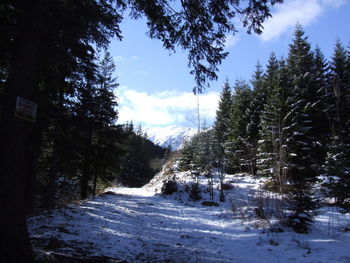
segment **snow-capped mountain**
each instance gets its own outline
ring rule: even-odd
[[[172,125],[173,126],[169,126],[160,128],[151,128],[147,129],[147,134],[150,140],[154,142],[156,144],[160,146],[165,147],[171,146],[171,149],[175,150],[181,148],[182,144],[183,146],[184,141],[192,137],[197,131],[196,129],[176,126]]]

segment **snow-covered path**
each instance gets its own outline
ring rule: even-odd
[[[29,220],[30,231],[34,241],[39,246],[48,247],[53,251],[60,253],[100,255],[124,260],[128,262],[235,262],[239,263],[266,262],[323,262],[350,262],[350,253],[346,252],[350,246],[349,242],[340,242],[326,238],[320,233],[310,236],[299,237],[291,233],[269,234],[261,234],[261,230],[254,229],[229,216],[227,210],[219,207],[206,207],[164,198],[142,188],[138,189],[126,188],[111,189],[110,193],[95,198],[80,205],[71,205],[67,208],[58,210],[53,214],[36,217]],[[45,239],[48,244],[41,244]]]

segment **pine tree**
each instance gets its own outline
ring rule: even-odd
[[[350,97],[350,86],[349,57],[346,50],[339,40],[336,43],[331,63],[331,67],[333,78],[333,83],[336,107],[334,115],[335,115],[335,129],[339,131],[339,136],[345,140],[349,137],[348,133],[350,126],[350,107],[349,103]]]
[[[222,170],[225,165],[226,161],[224,146],[227,141],[230,112],[232,104],[232,99],[231,88],[228,80],[227,79],[223,86],[220,96],[219,102],[218,109],[216,113],[216,119],[214,125],[215,136],[217,141],[218,146],[217,151],[217,160],[222,168]]]
[[[245,113],[248,111],[251,101],[252,92],[247,82],[241,80],[237,80],[234,86],[234,92],[232,100],[232,104],[230,114],[229,124],[228,131],[228,138],[225,144],[225,152],[228,158],[228,164],[230,168],[236,171],[241,171],[248,172],[249,162],[248,151],[246,147],[246,128],[249,122],[249,116]]]
[[[322,173],[321,168],[324,163],[326,156],[327,146],[329,139],[332,135],[331,128],[331,110],[332,106],[330,105],[331,99],[331,94],[329,76],[329,67],[328,63],[324,57],[319,47],[316,47],[314,54],[314,64],[312,74],[312,82],[313,90],[311,91],[315,95],[309,100],[310,106],[310,113],[312,124],[312,128],[310,132],[314,138],[314,142],[313,144],[315,153],[314,156],[315,161],[318,168],[318,173]]]
[[[109,52],[107,51],[99,65],[96,80],[96,94],[97,110],[94,118],[95,126],[94,137],[96,148],[96,159],[95,168],[96,172],[93,179],[93,187],[92,194],[96,195],[97,182],[99,180],[106,183],[115,180],[115,175],[119,169],[117,161],[121,152],[117,144],[121,142],[120,138],[120,127],[115,125],[118,116],[117,107],[117,99],[115,93],[118,86],[117,79],[112,76],[116,73],[115,64]]]
[[[346,213],[350,212],[350,154],[349,145],[345,145],[339,138],[335,136],[332,139],[327,156],[324,167],[324,172],[327,177],[324,185],[326,192],[326,196],[330,198],[334,198],[336,204],[340,207],[342,212]]]
[[[325,145],[329,141],[327,140],[331,134],[331,114],[333,106],[332,105],[333,89],[330,83],[330,67],[328,62],[325,58],[322,52],[319,47],[316,47],[314,54],[314,67],[313,72],[314,78],[314,82],[317,98],[320,100],[314,100],[321,105],[314,109],[319,109],[319,111],[312,114],[316,117],[314,123],[316,127],[316,131],[323,131],[319,133],[324,138],[319,138],[320,142]]]
[[[261,122],[261,129],[260,134],[261,138],[259,142],[258,153],[258,174],[264,176],[270,177],[271,179],[273,190],[283,194],[286,190],[285,187],[288,180],[287,170],[288,168],[288,154],[287,150],[288,146],[288,122],[289,102],[291,94],[292,86],[285,60],[281,59],[278,63],[273,72],[271,72],[267,80],[270,84],[270,90],[264,110],[262,113]],[[275,63],[274,58],[271,62]]]
[[[120,160],[121,170],[117,179],[118,182],[126,186],[133,187],[140,187],[146,184],[161,168],[162,162],[168,150],[156,145],[147,138],[146,133],[143,132],[141,125],[134,129],[132,122],[123,126],[123,136],[125,139],[123,142],[124,153]]]
[[[77,162],[78,162],[80,194],[81,198],[84,199],[88,197],[91,193],[90,183],[93,177],[96,172],[93,163],[94,158],[96,155],[96,140],[95,133],[96,129],[94,121],[98,106],[96,99],[96,90],[92,83],[88,80],[84,87],[79,90],[78,100],[75,106],[76,118],[76,123],[80,125],[75,127],[76,142]]]
[[[98,110],[96,114],[95,121],[102,127],[107,127],[110,125],[115,123],[117,119],[117,113],[116,109],[118,105],[116,99],[115,91],[118,86],[117,79],[113,77],[113,74],[116,74],[116,68],[112,57],[109,52],[106,52],[99,66],[99,71],[97,77],[97,83],[96,100],[98,104]]]
[[[115,72],[115,65],[110,55],[107,51],[104,57],[97,67],[94,67],[93,70],[84,75],[84,79],[78,92],[78,97],[74,101],[73,113],[76,121],[75,130],[75,146],[77,167],[79,176],[81,198],[84,198],[97,193],[98,183],[106,183],[112,181],[116,176],[118,168],[117,161],[120,154],[120,150],[116,145],[121,142],[118,138],[121,129],[114,125],[117,119],[115,89],[118,85],[115,78],[111,77]]]
[[[350,143],[350,105],[350,60],[345,49],[339,40],[335,44],[334,54],[332,58],[331,65],[333,85],[332,103],[333,107],[331,107],[332,125],[332,138],[329,144],[329,149],[324,167],[326,176],[328,180],[325,184],[328,197],[334,198],[336,200],[336,204],[341,207],[342,211],[346,212],[350,211]]]
[[[252,98],[249,108],[246,112],[249,122],[246,128],[247,133],[245,142],[248,156],[249,158],[249,169],[250,173],[256,175],[257,172],[256,161],[258,146],[258,142],[260,139],[261,117],[267,100],[268,92],[267,85],[265,85],[264,77],[264,73],[262,67],[260,63],[258,63],[251,82],[253,87]]]
[[[279,69],[279,62],[274,52],[273,51],[270,55],[266,69],[266,74],[265,72],[264,79],[265,79],[264,83],[267,87],[267,90],[270,90],[277,85]]]
[[[312,73],[313,69],[313,56],[310,45],[301,26],[297,24],[294,34],[293,43],[289,46],[288,67],[289,73],[292,79],[293,89],[289,104],[290,109],[288,113],[289,117],[289,122],[286,131],[288,134],[288,175],[291,188],[287,195],[288,209],[292,212],[289,216],[289,222],[291,226],[296,232],[307,233],[309,228],[308,226],[312,221],[317,209],[318,203],[314,197],[312,191],[318,174],[317,172],[318,168],[316,159],[315,144],[316,139],[313,135],[314,124],[312,116],[316,86],[314,85]]]
[[[261,176],[271,176],[275,186],[280,189],[282,181],[277,178],[282,178],[282,171],[279,167],[283,167],[279,153],[282,154],[279,149],[283,141],[284,134],[282,134],[284,122],[283,122],[286,112],[286,100],[289,95],[288,89],[290,88],[285,73],[285,65],[284,61],[279,62],[276,57],[275,53],[271,53],[268,62],[263,84],[266,89],[266,101],[261,114],[260,121],[260,140],[258,141],[257,166],[257,174]]]
[[[191,170],[192,166],[191,165],[193,162],[194,151],[193,146],[190,140],[186,140],[184,143],[182,149],[181,147],[179,162],[179,167],[182,171],[186,171]]]

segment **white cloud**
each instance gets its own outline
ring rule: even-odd
[[[114,61],[117,62],[129,62],[141,59],[139,57],[134,55],[134,56],[127,57],[121,56],[114,56]]]
[[[263,41],[267,41],[272,40],[278,38],[282,34],[288,31],[295,26],[298,21],[302,26],[306,26],[310,24],[320,17],[321,14],[326,11],[330,8],[338,8],[347,2],[343,0],[286,0],[283,5],[277,5],[275,12],[272,13],[272,17],[264,23],[264,30],[260,37]]]
[[[226,37],[225,44],[225,48],[228,49],[235,46],[239,41],[240,39],[238,35],[227,35]]]
[[[323,5],[327,5],[334,8],[338,8],[345,4],[346,4],[346,0],[321,0],[321,2]]]
[[[190,92],[183,92],[166,90],[158,93],[150,94],[146,92],[141,92],[123,87],[118,90],[119,106],[119,122],[124,123],[131,120],[135,123],[141,123],[147,127],[174,125],[185,126],[194,126],[191,122],[194,118],[197,107],[197,100],[195,95]],[[219,93],[215,92],[208,92],[208,93],[200,95],[200,111],[203,118],[205,117],[207,122],[211,123],[215,117],[216,110],[219,97]]]
[[[137,70],[136,73],[140,75],[145,75],[143,76],[149,75],[149,71],[145,70]]]

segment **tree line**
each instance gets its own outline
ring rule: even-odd
[[[165,156],[166,150],[156,145],[146,138],[141,128],[136,129],[132,122],[121,125],[116,124],[118,116],[118,107],[116,94],[117,80],[112,76],[116,73],[114,62],[109,52],[106,52],[103,57],[97,64],[94,72],[89,79],[73,79],[74,84],[67,84],[72,85],[80,84],[79,88],[73,93],[69,93],[68,87],[61,86],[57,94],[52,94],[48,99],[42,98],[39,106],[41,110],[36,123],[42,127],[38,135],[41,145],[39,151],[37,173],[33,189],[35,201],[33,209],[50,209],[74,200],[84,199],[100,192],[112,184],[119,183],[128,186],[142,186],[158,171]],[[158,159],[157,165],[150,165]]]
[[[258,63],[250,81],[236,80],[232,86],[227,79],[221,93],[214,127],[197,136],[185,145],[180,160],[181,169],[199,169],[203,171],[210,169],[214,165],[218,165],[228,173],[246,173],[269,178],[269,189],[279,193],[284,196],[286,207],[289,212],[288,224],[298,232],[307,232],[309,224],[323,201],[315,193],[321,184],[324,198],[333,199],[343,212],[350,212],[350,50],[337,39],[331,59],[326,59],[319,48],[312,49],[307,37],[301,26],[296,25],[292,42],[289,46],[289,52],[286,58],[277,58],[276,53],[271,54],[264,71],[262,64]]]
[[[32,205],[34,185],[38,175],[49,179],[47,183],[54,188],[57,175],[64,170],[65,174],[89,174],[86,178],[80,176],[79,185],[86,185],[79,190],[85,196],[97,189],[97,181],[110,177],[111,169],[105,170],[101,168],[111,156],[104,156],[106,149],[118,151],[109,139],[118,127],[106,123],[116,117],[114,113],[109,114],[107,109],[114,106],[107,105],[100,109],[89,99],[92,94],[103,99],[112,95],[101,87],[98,66],[98,57],[99,51],[106,49],[112,37],[122,41],[120,25],[123,18],[128,16],[134,19],[146,18],[148,30],[148,36],[161,41],[165,49],[172,51],[178,46],[188,52],[188,64],[196,84],[194,90],[199,92],[208,85],[209,81],[217,78],[218,66],[228,54],[224,50],[224,45],[227,34],[233,34],[237,31],[233,19],[238,13],[248,31],[260,33],[262,29],[262,24],[270,15],[270,6],[284,1],[280,0],[259,1],[249,0],[243,4],[238,1],[188,0],[184,1],[104,0],[35,0],[31,1],[13,0],[3,0],[0,4],[0,135],[0,158],[1,180],[0,189],[2,213],[0,220],[1,240],[0,257],[3,262],[33,262],[33,256],[26,225],[26,216]],[[36,122],[20,119],[15,113],[17,99],[37,104]],[[101,157],[98,164],[91,169],[91,163],[96,155]],[[73,137],[75,150],[65,152],[71,145]],[[51,168],[43,172],[39,167],[45,167],[45,161]],[[96,174],[100,174],[101,169],[101,178],[96,178]],[[98,116],[96,120],[92,120],[92,116]],[[68,130],[61,128],[67,124]],[[106,165],[111,168],[117,164]],[[81,120],[81,127],[76,124]]]

